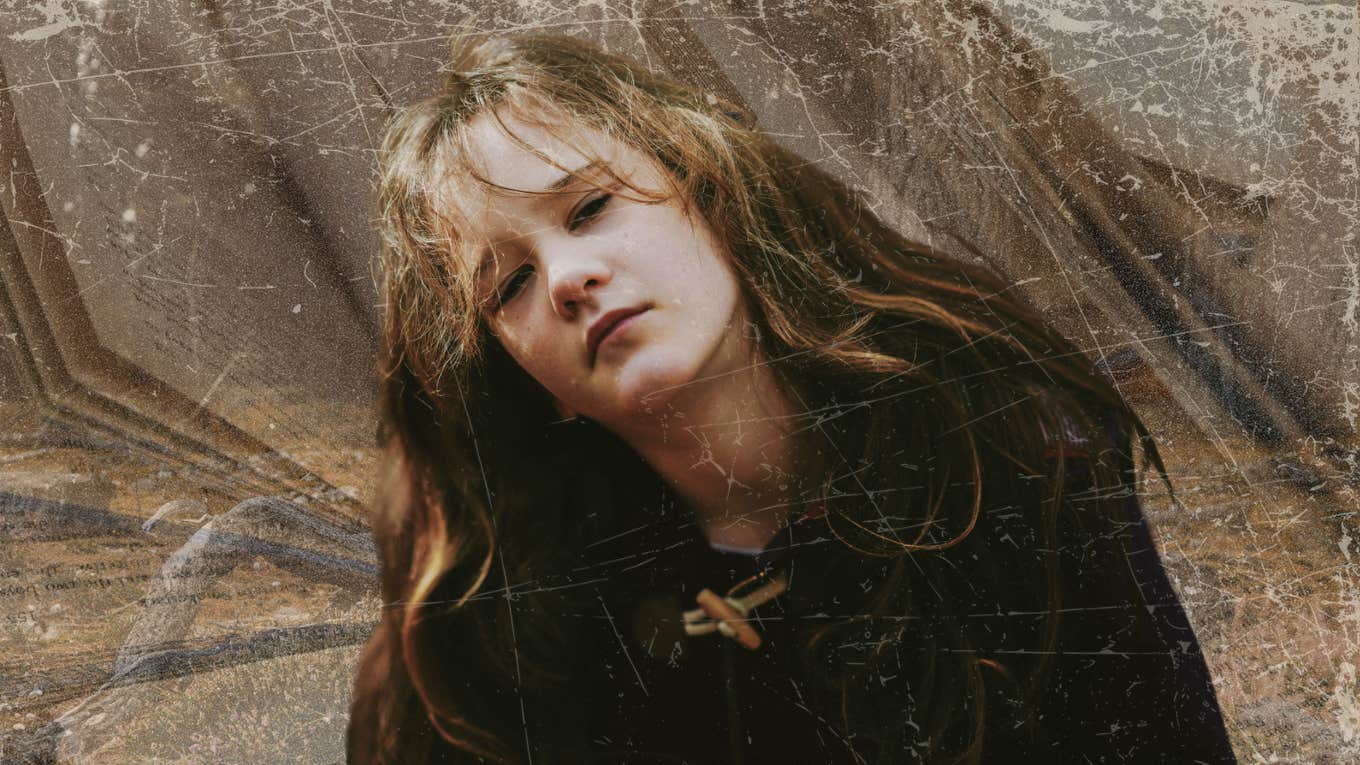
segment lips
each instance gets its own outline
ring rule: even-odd
[[[586,343],[591,362],[593,365],[599,347],[605,338],[623,321],[645,311],[647,307],[634,307],[623,309],[617,309],[607,312],[598,318],[588,329]]]

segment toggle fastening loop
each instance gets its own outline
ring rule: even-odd
[[[716,632],[733,639],[749,650],[757,650],[762,642],[760,635],[751,625],[747,617],[752,610],[774,599],[787,589],[787,578],[781,573],[760,587],[740,598],[718,596],[708,588],[703,590],[695,597],[700,608],[684,612],[683,617],[686,634],[694,636]],[[740,584],[731,589],[735,591],[744,585]]]

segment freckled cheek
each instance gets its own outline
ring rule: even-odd
[[[559,390],[565,387],[573,386],[581,376],[580,361],[572,352],[570,344],[560,339],[532,343],[520,349],[520,354],[517,358],[522,368],[546,387]]]
[[[509,329],[502,328],[497,335],[501,345],[524,371],[536,379],[540,378],[542,353],[530,340]]]

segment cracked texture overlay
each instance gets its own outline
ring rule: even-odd
[[[1197,633],[1240,762],[1346,763],[1360,759],[1360,529],[1360,30],[1356,4],[1273,0],[1070,0],[858,3],[491,0],[487,2],[0,0],[0,466],[0,760],[7,762],[340,762],[358,654],[378,618],[377,559],[364,510],[375,498],[379,311],[373,278],[375,153],[393,110],[435,91],[454,34],[549,30],[584,38],[743,106],[781,143],[862,193],[876,213],[910,237],[990,267],[1106,372],[1158,440],[1178,503],[1149,470],[1142,502],[1170,578]]]

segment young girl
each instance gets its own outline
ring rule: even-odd
[[[389,455],[372,526],[382,554],[384,613],[359,667],[349,740],[351,762],[1211,762],[1232,761],[1208,672],[1136,505],[1132,440],[1155,452],[1140,422],[1093,365],[990,274],[902,238],[827,173],[782,149],[730,104],[569,38],[527,35],[464,45],[442,94],[406,109],[390,127],[383,151],[384,434]]]

